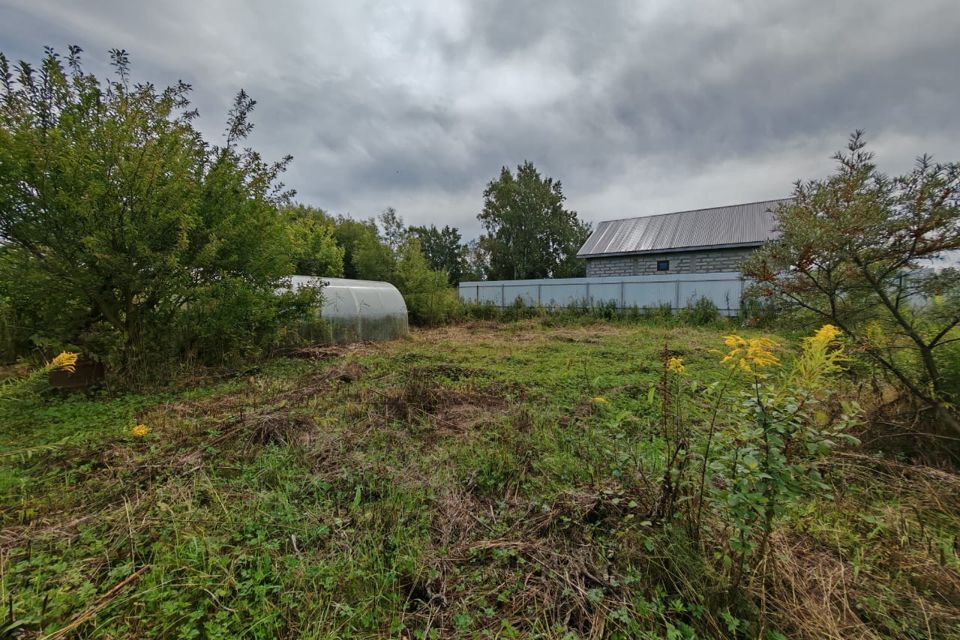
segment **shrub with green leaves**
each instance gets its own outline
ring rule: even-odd
[[[690,301],[685,308],[680,309],[678,313],[678,318],[682,323],[697,326],[705,326],[717,323],[721,320],[721,315],[719,309],[711,299],[701,296],[694,300]]]
[[[836,390],[836,378],[846,357],[836,341],[840,331],[828,324],[813,336],[805,339],[803,349],[791,366],[782,369],[779,359],[771,353],[776,344],[763,338],[746,339],[729,335],[726,345],[732,349],[724,358],[731,365],[731,374],[744,386],[729,397],[725,425],[716,434],[713,460],[705,456],[706,480],[701,498],[729,529],[728,558],[732,571],[732,587],[738,587],[747,570],[754,567],[765,557],[775,522],[803,496],[822,493],[830,489],[822,480],[818,465],[840,442],[857,442],[848,432],[860,410],[855,403],[840,400],[838,408],[830,406]],[[775,373],[767,374],[764,368],[773,368]]]
[[[229,335],[218,334],[212,354],[215,359],[235,347],[245,350],[262,335],[263,323],[246,321],[252,310],[284,304],[274,294],[283,277],[292,273],[288,238],[276,208],[291,196],[277,179],[291,158],[268,164],[256,151],[240,146],[253,127],[249,117],[256,103],[241,90],[228,114],[225,144],[207,144],[193,124],[197,114],[189,102],[191,86],[183,82],[164,89],[132,80],[128,54],[117,49],[110,52],[115,75],[105,82],[82,70],[79,47],[70,47],[66,60],[49,48],[37,69],[26,61],[14,66],[0,53],[0,240],[4,245],[2,272],[9,281],[4,291],[33,343],[70,344],[130,375],[144,372],[151,364],[178,357],[177,345],[193,342],[201,359],[209,354],[203,336],[213,333],[206,321],[220,322],[201,311],[214,303],[209,296],[226,286],[239,294],[215,301],[216,305],[238,304],[231,315],[241,320]]]
[[[291,254],[297,275],[340,277],[344,276],[344,249],[337,244],[335,236],[336,222],[322,210],[309,206],[298,204],[281,209],[289,239]]]
[[[842,329],[860,353],[913,398],[923,429],[938,437],[939,444],[960,437],[960,417],[955,410],[958,398],[942,368],[960,320],[960,270],[938,268],[950,254],[960,251],[960,162],[938,163],[926,155],[919,157],[912,172],[892,178],[880,172],[860,130],[851,136],[846,150],[836,153],[837,170],[827,178],[796,183],[792,200],[775,211],[780,237],[756,251],[744,265],[744,275],[755,282],[755,292],[818,323],[828,322]]]
[[[423,254],[418,239],[409,239],[399,250],[397,265],[396,283],[403,295],[407,305],[411,321],[416,324],[433,325],[449,321],[459,314],[460,303],[457,291],[449,286],[446,272],[432,269]]]
[[[688,371],[681,359],[664,350],[664,367],[661,383],[663,436],[668,454],[660,494],[658,515],[667,519],[679,518],[701,543],[718,548],[719,571],[726,589],[734,593],[758,570],[767,554],[771,535],[779,519],[799,504],[801,498],[825,493],[829,488],[821,478],[819,464],[840,442],[857,442],[848,433],[860,413],[857,404],[837,398],[837,381],[847,356],[838,341],[839,329],[827,324],[803,342],[803,349],[787,367],[775,353],[780,345],[764,337],[726,336],[727,353],[721,361],[730,368],[726,378],[702,388],[697,381],[685,382]],[[693,435],[684,415],[684,401],[694,401],[687,393],[712,400],[711,416],[698,451],[689,447]]]

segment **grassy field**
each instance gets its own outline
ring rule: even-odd
[[[715,550],[650,517],[664,463],[657,404],[650,391],[661,375],[660,351],[682,356],[690,378],[707,382],[723,378],[721,330],[615,324],[557,327],[526,323],[481,324],[414,332],[408,341],[304,352],[229,379],[188,381],[162,393],[88,399],[79,396],[0,402],[0,637],[367,638],[682,638],[705,637],[960,638],[960,475],[874,455],[861,448],[837,451],[822,467],[829,497],[800,501],[776,530],[764,574],[732,594],[717,594],[712,566]],[[707,411],[693,392],[689,410],[696,440]],[[130,433],[140,423],[150,430],[143,438]]]

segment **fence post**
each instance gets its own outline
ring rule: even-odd
[[[674,309],[679,310],[680,308],[680,281],[676,279],[675,284],[675,304]]]
[[[620,302],[619,307],[621,310],[625,309],[625,282],[621,280],[620,285]]]

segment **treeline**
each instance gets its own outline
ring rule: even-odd
[[[333,217],[319,209],[302,205],[287,207],[284,211],[295,251],[297,274],[331,276],[390,281],[402,289],[410,283],[400,275],[399,265],[419,253],[429,270],[443,273],[448,283],[454,286],[464,280],[578,277],[584,275],[584,263],[576,258],[576,253],[590,233],[589,225],[579,220],[576,212],[565,208],[561,182],[541,175],[531,162],[524,162],[514,172],[504,166],[498,178],[488,183],[483,195],[483,208],[477,217],[484,231],[479,239],[465,243],[459,230],[448,225],[406,226],[401,216],[390,206],[376,219],[358,220],[345,216]]]
[[[456,229],[406,226],[394,209],[389,208],[376,218],[358,219],[346,216],[333,216],[318,208],[298,204],[281,207],[280,213],[287,232],[291,260],[295,274],[383,281],[393,283],[404,295],[412,323],[426,325],[447,321],[458,308],[457,294],[452,285],[458,282],[466,267],[465,248]]]
[[[296,203],[280,179],[292,157],[270,163],[247,144],[255,102],[242,90],[234,100],[220,145],[205,140],[195,125],[197,114],[189,99],[192,87],[184,82],[162,89],[132,80],[127,52],[111,50],[112,77],[103,81],[83,70],[80,47],[70,47],[65,57],[48,48],[40,64],[12,63],[0,53],[0,359],[8,362],[27,354],[38,356],[67,350],[79,352],[127,378],[148,375],[158,377],[166,367],[235,363],[291,341],[297,325],[316,313],[319,291],[284,292],[284,279],[294,274],[386,280],[404,293],[413,323],[429,324],[446,321],[458,308],[454,285],[464,278],[523,278],[577,275],[580,268],[574,256],[590,229],[565,207],[561,185],[525,162],[514,172],[506,168],[486,187],[480,219],[484,234],[466,244],[457,228],[407,225],[392,207],[370,220],[330,215],[320,209]]]

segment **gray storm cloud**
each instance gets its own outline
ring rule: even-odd
[[[854,128],[865,128],[884,170],[906,171],[915,155],[927,151],[944,160],[959,160],[960,125],[954,115],[960,100],[960,11],[953,0],[918,0],[912,3],[844,2],[580,2],[434,1],[400,4],[381,2],[164,2],[8,0],[0,8],[0,48],[11,57],[37,60],[44,46],[82,45],[89,70],[106,74],[106,51],[114,46],[130,51],[136,77],[166,84],[180,78],[193,84],[202,127],[211,138],[219,137],[230,98],[242,86],[258,101],[252,143],[268,157],[295,156],[285,180],[305,202],[339,213],[367,216],[393,205],[410,223],[452,224],[475,236],[483,186],[504,166],[528,159],[563,183],[571,205],[588,221],[784,196],[794,179],[823,175],[833,167],[829,158]]]

